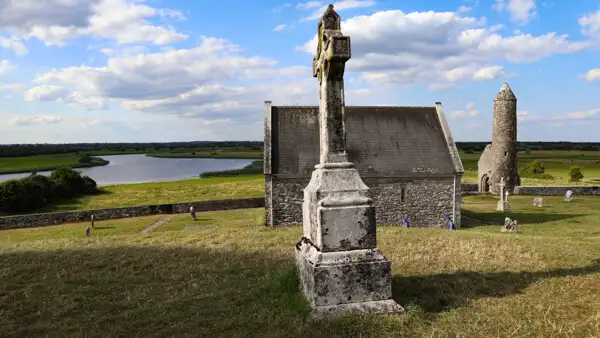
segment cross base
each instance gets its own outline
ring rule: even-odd
[[[316,166],[309,184],[304,190],[303,214],[304,220],[304,236],[296,246],[296,260],[303,292],[310,302],[312,309],[311,318],[316,319],[331,316],[338,316],[353,312],[386,313],[399,313],[405,310],[392,299],[391,264],[376,247],[376,233],[375,210],[369,197],[369,189],[363,182],[353,164],[348,162],[320,164]]]
[[[337,252],[320,252],[308,239],[303,238],[296,247],[296,261],[300,275],[302,291],[309,301],[312,309],[310,320],[317,320],[329,317],[337,317],[352,313],[394,314],[405,312],[404,308],[395,302],[392,298],[391,264],[378,249],[357,250]]]
[[[502,211],[502,212],[510,210],[510,207],[508,201],[503,201],[501,200],[497,202],[497,211]]]

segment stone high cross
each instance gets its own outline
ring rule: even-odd
[[[319,97],[320,143],[321,152],[320,159],[320,164],[347,162],[345,120],[344,76],[345,64],[351,57],[350,37],[341,35],[341,20],[338,14],[333,10],[333,5],[329,5],[318,25],[318,45],[317,52],[313,59],[313,76],[318,78],[320,86]]]
[[[500,183],[500,197],[501,201],[505,201],[504,189],[506,185],[504,181],[504,177],[502,177]]]
[[[391,264],[376,246],[376,229],[375,210],[368,188],[362,180],[353,163],[348,161],[346,146],[343,79],[345,63],[350,57],[350,39],[340,32],[340,18],[330,4],[318,24],[318,45],[317,54],[313,59],[314,76],[318,78],[320,87],[319,115],[320,137],[320,163],[316,165],[309,183],[304,190],[303,213],[303,236],[296,246],[296,259],[303,292],[308,299],[312,308],[311,318],[342,315],[350,312],[397,313],[405,310],[392,299]]]

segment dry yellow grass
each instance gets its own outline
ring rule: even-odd
[[[570,205],[556,198],[546,198],[548,207],[536,209],[530,206],[530,197],[512,196],[513,217],[520,221],[520,233],[508,234],[498,232],[503,215],[494,212],[495,200],[488,197],[465,197],[464,208],[469,215],[496,224],[451,232],[438,229],[406,229],[399,227],[379,227],[378,246],[392,262],[394,298],[408,309],[407,313],[399,316],[354,316],[312,325],[304,321],[308,308],[298,292],[292,248],[301,236],[301,228],[262,229],[264,210],[260,209],[199,213],[196,223],[187,215],[176,216],[172,221],[147,234],[134,233],[109,236],[51,238],[44,241],[0,242],[0,324],[3,334],[10,336],[113,336],[308,337],[579,337],[600,335],[600,242],[600,197],[577,196]],[[188,225],[213,225],[205,230],[185,230]]]

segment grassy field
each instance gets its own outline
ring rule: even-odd
[[[263,164],[264,166],[263,160],[256,160],[241,169],[228,170],[224,171],[206,172],[200,174],[200,177],[204,178],[215,177],[231,177],[249,175],[259,175],[263,174]]]
[[[541,162],[547,171],[545,172],[555,177],[551,180],[545,180],[526,178],[521,179],[523,185],[594,185],[593,183],[579,182],[568,182],[568,173],[572,165],[579,166],[586,179],[600,179],[600,152],[592,151],[533,151],[530,153],[520,152],[518,155],[518,164],[520,168],[526,166],[535,160]],[[465,171],[463,178],[463,183],[477,183],[477,165],[481,152],[477,152],[469,154],[460,151],[460,155]]]
[[[0,158],[0,174],[19,173],[48,171],[53,170],[60,166],[66,165],[75,168],[81,168],[104,165],[109,163],[105,161],[95,161],[92,163],[79,163],[79,160],[83,155],[71,154],[45,155],[33,156]]]
[[[108,229],[94,231],[91,238],[83,237],[85,223],[26,230],[0,231],[0,326],[4,336],[112,337],[116,336],[239,337],[459,337],[576,337],[600,335],[600,229],[600,197],[577,196],[570,204],[553,197],[545,198],[547,207],[534,209],[528,196],[511,197],[512,212],[508,215],[520,221],[520,233],[513,234],[499,233],[503,215],[494,212],[496,200],[487,196],[464,197],[464,213],[495,224],[450,232],[439,229],[407,229],[400,227],[379,227],[378,246],[392,263],[394,297],[408,312],[398,316],[352,316],[314,324],[304,321],[309,309],[298,291],[298,280],[293,259],[293,247],[303,233],[300,227],[272,229],[262,227],[265,212],[261,209],[200,213],[196,222],[182,214],[150,233],[141,234],[140,229],[154,221],[153,217],[96,223]],[[185,229],[190,225],[203,226],[194,230]]]
[[[113,185],[101,187],[104,193],[97,195],[90,195],[50,207],[41,211],[62,211],[98,209],[146,205],[190,202],[212,200],[257,197],[264,197],[264,179],[262,175],[236,177],[196,179],[170,182],[160,182],[120,185]]]

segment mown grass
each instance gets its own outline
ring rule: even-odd
[[[598,197],[579,196],[571,203],[546,198],[548,207],[532,210],[530,197],[511,198],[512,216],[520,222],[520,232],[515,234],[499,233],[499,224],[455,231],[393,227],[378,227],[378,246],[392,263],[394,298],[408,310],[405,314],[396,316],[353,316],[312,324],[305,322],[308,306],[299,293],[292,249],[302,234],[300,227],[271,229],[262,227],[265,211],[260,209],[199,213],[196,223],[184,214],[148,234],[133,233],[108,236],[49,238],[44,241],[0,242],[0,327],[6,336],[69,336],[286,337],[507,337],[576,337],[600,335],[600,249]],[[495,223],[503,217],[495,212],[495,200],[486,196],[469,196],[464,199],[465,213]],[[210,230],[185,230],[187,225],[217,225]]]
[[[262,175],[244,176],[223,178],[219,177],[215,178],[196,179],[168,182],[157,182],[120,185],[110,185],[102,187],[103,193],[98,195],[86,196],[53,206],[43,211],[57,211],[98,209],[133,206],[191,202],[199,201],[257,197],[264,197],[264,179]]]
[[[84,235],[86,227],[92,223],[89,222],[82,222],[84,223],[64,224],[54,226],[6,230],[0,231],[0,245],[13,244],[34,241],[43,241],[53,239],[71,239],[81,237]],[[153,215],[140,217],[101,221],[96,221],[92,230],[94,236],[111,236],[119,234],[123,234],[136,233],[160,219],[164,215]]]
[[[82,168],[105,165],[110,162],[94,158],[92,163],[79,163],[79,159],[83,156],[74,154],[41,155],[37,156],[15,157],[4,157],[0,158],[0,174],[8,174],[33,172],[50,171],[65,165],[74,168]]]
[[[200,177],[204,178],[215,177],[231,177],[247,175],[258,175],[263,173],[263,160],[256,160],[248,165],[241,169],[228,170],[224,171],[205,172],[200,174]]]

